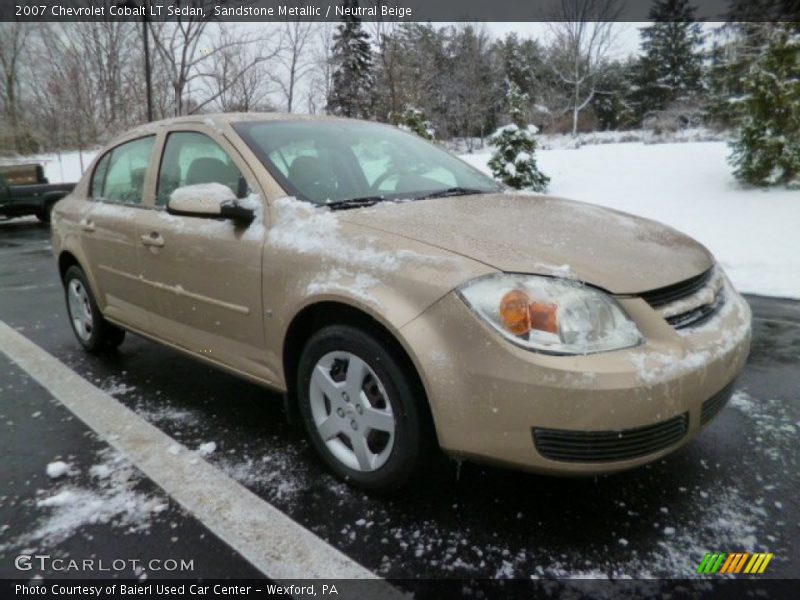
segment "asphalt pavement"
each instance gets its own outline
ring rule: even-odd
[[[706,431],[678,452],[649,466],[613,476],[578,479],[558,479],[463,463],[443,469],[437,481],[428,480],[391,499],[365,496],[332,478],[316,459],[299,425],[286,422],[280,396],[194,361],[174,351],[130,334],[117,353],[95,358],[82,352],[67,322],[63,295],[49,243],[49,230],[32,220],[0,222],[0,319],[188,448],[215,443],[207,460],[363,566],[386,578],[426,578],[691,577],[706,552],[770,552],[775,555],[763,577],[796,578],[800,572],[800,444],[800,302],[748,295],[754,315],[754,339],[751,357],[730,403]],[[259,577],[259,573],[114,452],[0,352],[0,577],[17,577],[12,557],[32,548],[77,556],[195,559],[195,570],[170,576]],[[76,493],[84,504],[97,501],[96,519],[68,510]],[[54,478],[46,475],[47,464],[60,460],[69,465],[66,473]],[[119,572],[117,576],[141,576],[140,570]]]

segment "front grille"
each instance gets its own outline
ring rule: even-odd
[[[645,300],[654,308],[658,308],[685,298],[695,293],[704,287],[709,281],[713,273],[713,267],[705,272],[699,275],[678,283],[639,294]]]
[[[722,409],[726,405],[732,394],[734,383],[733,381],[703,403],[701,411],[701,426],[705,425],[713,419]]]
[[[650,454],[668,447],[680,441],[687,434],[689,421],[688,412],[668,420],[651,425],[632,429],[612,431],[580,431],[534,428],[533,435],[536,448],[541,455],[552,460],[570,462],[610,462],[630,459]]]
[[[700,325],[712,317],[717,312],[724,302],[724,293],[720,290],[712,303],[699,306],[689,311],[666,318],[667,322],[676,329],[680,329]]]
[[[673,328],[678,329],[699,326],[713,316],[725,302],[723,283],[721,277],[713,275],[716,271],[712,268],[701,274],[676,284],[640,294]]]

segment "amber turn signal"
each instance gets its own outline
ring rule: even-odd
[[[515,335],[522,335],[528,332],[531,326],[529,309],[530,299],[526,293],[520,290],[516,289],[508,292],[503,296],[500,303],[499,312],[500,319],[506,330]]]

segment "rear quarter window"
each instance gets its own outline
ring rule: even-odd
[[[96,165],[91,179],[90,192],[90,196],[94,198],[98,198],[102,197],[103,188],[110,158],[112,152],[107,152]]]

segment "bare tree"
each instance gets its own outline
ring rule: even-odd
[[[331,91],[333,66],[332,61],[332,38],[336,23],[332,22],[324,22],[318,24],[316,31],[316,39],[314,43],[313,60],[311,70],[311,81],[307,91],[307,109],[310,114],[316,114],[321,111],[326,104]]]
[[[98,88],[92,81],[90,64],[80,43],[79,29],[82,24],[74,23],[59,24],[38,24],[35,42],[30,49],[31,66],[26,77],[29,81],[31,101],[34,107],[31,111],[32,119],[39,129],[45,148],[73,147],[79,150],[82,170],[84,166],[82,151],[98,141],[98,123],[97,108],[100,104],[105,91]]]
[[[238,81],[249,69],[275,55],[275,48],[265,38],[254,35],[227,35],[228,24],[220,23],[209,27],[213,13],[212,6],[218,3],[213,0],[185,0],[177,3],[183,7],[204,8],[198,14],[203,16],[179,16],[175,22],[149,22],[156,53],[168,76],[173,96],[173,115],[181,115],[199,111],[219,98],[225,90],[216,86],[210,95],[200,99],[190,97],[189,91],[191,84],[197,82],[195,89],[210,89],[204,79],[215,79],[213,64],[216,55],[238,48],[250,46],[257,49],[241,67],[239,72],[228,77],[229,82]]]
[[[219,23],[208,29],[209,22],[206,18],[189,16],[170,23],[150,23],[151,30],[156,51],[167,74],[173,94],[172,113],[177,116],[198,112],[216,101],[229,90],[230,86],[239,83],[251,69],[275,56],[277,51],[265,38],[250,34],[231,34],[231,24]],[[231,70],[235,62],[228,60],[227,65],[228,71],[222,79],[215,70],[215,60],[220,65],[218,55],[237,56],[236,71]],[[195,91],[202,90],[209,92],[205,97],[195,98],[191,97],[190,91],[192,83],[196,83]],[[205,0],[191,0],[193,5],[205,5]],[[209,85],[209,80],[215,84]]]
[[[239,44],[234,42],[241,37],[237,28],[224,28],[220,33],[219,38],[222,49],[213,55],[210,70],[207,77],[209,97],[224,112],[244,112],[254,110],[272,110],[272,105],[265,100],[272,90],[269,84],[271,80],[265,68],[265,63],[276,56],[278,47],[265,51],[263,43],[255,42],[247,44]]]
[[[549,23],[553,38],[551,48],[551,63],[557,77],[566,88],[568,93],[565,113],[572,113],[572,136],[577,135],[579,115],[592,101],[598,91],[598,83],[608,64],[609,55],[613,48],[617,31],[615,20],[619,17],[624,6],[620,0],[560,0],[554,22]]]
[[[400,65],[404,51],[397,36],[398,24],[396,20],[385,20],[378,18],[377,20],[370,22],[371,33],[377,47],[377,68],[376,73],[377,109],[380,116],[389,120],[393,120],[397,118],[404,108],[403,103],[399,89]],[[374,5],[380,4],[372,0]]]
[[[286,102],[286,109],[290,114],[293,110],[297,84],[313,70],[314,64],[313,56],[307,51],[313,42],[312,36],[316,28],[316,22],[287,21],[282,24],[280,48],[277,57],[277,61],[281,66],[283,72],[273,75],[273,79],[279,87]]]
[[[11,141],[15,151],[20,152],[24,150],[22,146],[20,132],[20,73],[22,69],[22,60],[31,29],[30,25],[17,22],[0,23],[0,97],[3,114],[11,130]]]
[[[491,43],[485,25],[481,23],[460,23],[450,29],[446,47],[448,71],[444,77],[443,86],[448,98],[446,112],[448,123],[454,132],[466,138],[469,152],[473,150],[472,136],[479,135],[482,144],[493,102],[491,72]]]
[[[182,17],[175,23],[150,22],[152,37],[157,54],[169,77],[173,96],[173,115],[186,114],[185,103],[186,105],[185,91],[190,82],[198,76],[196,69],[207,57],[208,53],[199,47],[209,21],[194,16]]]
[[[99,89],[98,116],[113,129],[121,128],[130,124],[130,116],[139,111],[133,111],[127,100],[127,91],[124,86],[126,70],[130,68],[129,56],[136,54],[136,42],[135,25],[131,23],[109,21],[99,22],[76,23],[77,35],[72,44],[77,45],[82,49],[87,65],[88,74],[92,85]]]

